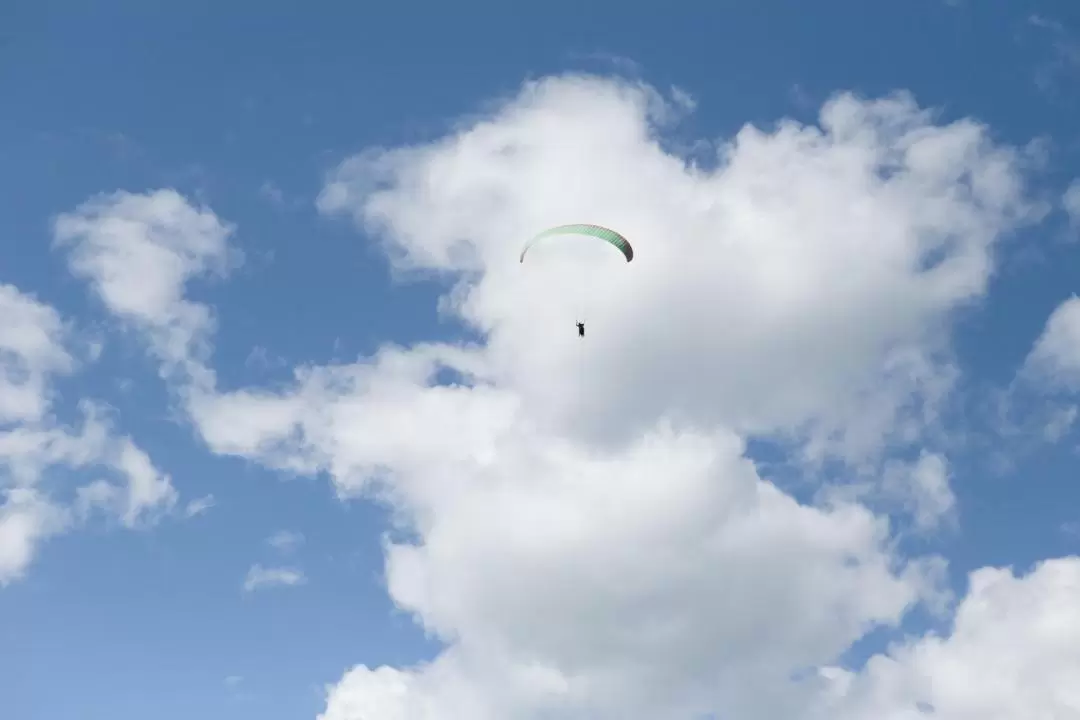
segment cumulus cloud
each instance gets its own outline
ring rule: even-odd
[[[1011,720],[1040,717],[1065,718],[1080,715],[1080,686],[1074,681],[1080,671],[1080,615],[1074,610],[1080,599],[1080,558],[1071,557],[1043,562],[1024,578],[1005,568],[984,568],[971,574],[968,594],[959,606],[947,638],[934,635],[909,640],[884,655],[873,656],[861,674],[835,668],[825,673],[828,700],[810,717],[837,720],[932,718],[939,720],[961,720],[974,717]]]
[[[240,257],[238,251],[228,249],[227,240],[234,228],[220,222],[214,213],[191,206],[183,196],[172,190],[162,190],[144,195],[119,192],[90,199],[72,212],[59,215],[54,222],[55,245],[67,251],[71,273],[90,282],[96,295],[112,313],[147,334],[153,350],[168,373],[180,372],[197,377],[201,367],[197,362],[206,355],[206,335],[213,327],[213,320],[206,306],[185,300],[184,293],[188,280],[203,275],[224,275]]]
[[[306,582],[306,578],[300,569],[285,567],[265,567],[257,563],[251,567],[246,575],[243,587],[246,592],[250,592],[269,587],[296,586]]]
[[[993,145],[974,121],[938,126],[905,95],[868,102],[840,95],[824,107],[819,128],[784,122],[772,133],[748,127],[718,149],[716,168],[695,167],[665,151],[658,135],[668,118],[660,97],[637,86],[571,77],[533,83],[490,116],[432,145],[364,154],[341,164],[318,200],[323,212],[346,213],[383,243],[399,270],[448,273],[458,284],[442,306],[481,332],[486,344],[473,388],[403,389],[390,380],[345,384],[312,375],[271,414],[293,420],[245,440],[248,452],[274,458],[287,443],[311,444],[304,458],[346,483],[390,473],[399,506],[411,507],[422,541],[388,548],[389,592],[450,645],[435,662],[417,669],[352,670],[330,693],[325,718],[394,717],[688,717],[712,711],[739,717],[797,716],[806,703],[805,688],[787,679],[801,667],[824,665],[876,623],[896,623],[912,603],[933,594],[936,563],[903,565],[889,550],[887,528],[858,505],[803,507],[758,476],[732,433],[802,437],[805,451],[859,462],[897,443],[918,442],[955,375],[946,332],[953,313],[983,295],[1002,238],[1036,214],[1023,195],[1023,154]],[[531,270],[515,262],[521,239],[546,226],[580,219],[616,227],[635,242],[635,263],[599,269],[586,279],[589,333],[586,353],[569,331],[580,286],[571,263]],[[930,526],[953,507],[944,458],[928,454],[908,473],[906,486],[917,523]],[[415,402],[399,424],[384,398]],[[327,387],[356,389],[364,398],[327,400]],[[409,450],[404,418],[423,422]]]
[[[635,434],[660,415],[758,433],[814,429],[818,443],[849,453],[874,452],[889,435],[902,435],[924,420],[953,377],[944,332],[952,313],[983,295],[1002,236],[1034,212],[1022,194],[1023,155],[990,143],[984,128],[969,120],[939,127],[905,95],[867,102],[843,94],[823,107],[820,128],[784,122],[772,133],[748,126],[717,148],[717,168],[704,170],[666,152],[657,136],[666,115],[656,94],[635,86],[578,77],[530,84],[495,115],[433,145],[362,154],[341,164],[318,199],[323,212],[346,213],[383,242],[400,269],[452,273],[460,282],[444,307],[486,333],[496,381],[511,385],[540,417],[597,432]],[[615,227],[633,239],[638,257],[627,267],[598,267],[583,281],[563,263],[549,272],[516,263],[521,240],[545,226],[583,219]],[[574,317],[582,285],[587,287],[590,351],[582,360],[572,336],[559,330]],[[561,384],[575,391],[551,392]]]
[[[173,506],[177,497],[170,478],[155,467],[148,456],[129,437],[117,435],[99,406],[87,399],[80,402],[81,422],[77,427],[61,424],[53,412],[53,380],[76,371],[76,362],[66,347],[68,339],[65,324],[55,309],[7,284],[0,284],[0,413],[0,586],[22,578],[42,541],[74,527],[94,510],[102,509],[128,527],[148,523]],[[57,495],[56,483],[42,484],[42,477],[54,468],[64,468],[69,472],[98,468],[111,476],[76,486],[73,506]]]
[[[417,693],[399,698],[401,718],[431,704],[451,714],[465,708],[474,717],[514,717],[559,710],[567,717],[684,717],[711,709],[745,713],[775,701],[775,712],[796,710],[797,698],[768,691],[785,686],[792,671],[826,662],[875,625],[893,623],[933,587],[933,566],[902,565],[886,550],[888,524],[853,503],[825,509],[802,506],[759,477],[731,435],[697,436],[667,430],[651,434],[629,452],[606,456],[568,447],[551,438],[521,438],[509,443],[521,447],[478,473],[482,478],[431,510],[422,545],[390,545],[387,586],[400,605],[415,612],[429,629],[454,644],[435,666],[407,675]],[[350,695],[349,682],[335,692]]]
[[[1042,333],[1036,341],[1025,363],[1024,374],[1050,387],[1071,390],[1080,389],[1080,298],[1074,295],[1060,304],[1049,317]]]
[[[323,720],[477,718],[689,718],[709,713],[750,719],[856,713],[873,699],[896,718],[922,696],[895,695],[876,667],[838,669],[844,651],[875,627],[896,625],[919,603],[943,607],[943,561],[898,556],[890,519],[839,493],[801,504],[763,474],[746,453],[747,438],[784,439],[806,459],[835,458],[870,478],[927,530],[953,512],[947,457],[927,447],[957,372],[948,333],[955,312],[981,299],[1009,232],[1038,215],[1024,194],[1025,153],[994,144],[980,124],[966,120],[942,126],[904,94],[869,102],[844,94],[825,104],[818,127],[786,121],[769,131],[748,127],[716,147],[716,161],[697,166],[666,149],[662,132],[693,104],[669,102],[649,87],[571,75],[530,84],[486,116],[429,145],[362,153],[334,170],[318,200],[321,211],[347,215],[385,248],[399,273],[440,274],[454,284],[440,308],[478,331],[476,343],[386,347],[358,363],[298,368],[291,388],[222,390],[177,374],[191,419],[210,449],[292,472],[329,475],[340,496],[367,493],[385,502],[411,540],[386,540],[386,584],[392,599],[446,645],[437,658],[411,668],[352,668],[329,691]],[[634,263],[569,247],[519,265],[520,243],[545,226],[578,220],[611,225],[633,238]],[[187,300],[177,279],[167,305],[206,319],[210,311]],[[205,210],[172,213],[202,219],[184,232],[228,227]],[[180,354],[156,353],[166,362],[194,362],[193,343],[174,343]],[[290,577],[256,564],[247,580]],[[71,237],[97,238],[107,213]],[[917,463],[900,467],[891,454],[919,449]],[[590,328],[584,342],[575,336],[572,322],[584,314]],[[141,323],[156,348],[161,323]],[[978,606],[981,590],[974,587],[964,607]],[[99,288],[104,275],[96,265],[88,277]],[[126,237],[154,244],[151,232]]]

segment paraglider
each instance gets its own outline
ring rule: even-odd
[[[546,238],[557,236],[566,236],[573,235],[597,239],[606,242],[620,252],[628,263],[632,261],[634,256],[634,251],[629,241],[621,234],[609,228],[593,224],[568,224],[552,227],[544,230],[533,237],[524,245],[519,257],[519,263],[524,263],[526,256],[534,245]],[[579,337],[585,337],[585,327],[584,322],[580,320],[575,320]]]
[[[633,248],[627,239],[617,232],[608,228],[591,224],[569,224],[548,228],[535,236],[527,242],[520,255],[519,262],[523,262],[528,251],[539,241],[545,238],[558,235],[579,235],[597,238],[607,242],[620,251],[628,262],[632,261],[634,254]]]

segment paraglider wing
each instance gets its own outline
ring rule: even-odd
[[[589,236],[600,239],[610,244],[621,252],[628,262],[632,261],[634,254],[633,248],[627,239],[617,232],[608,228],[591,224],[569,224],[554,227],[544,230],[527,242],[520,255],[519,262],[524,262],[525,255],[533,245],[544,238],[556,235],[578,235]]]

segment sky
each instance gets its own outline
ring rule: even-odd
[[[0,671],[0,717],[16,719],[505,720],[874,720],[1080,718],[1080,488],[1076,480],[1080,378],[1080,92],[1080,7],[1070,1],[726,2],[664,10],[633,3],[269,4],[63,3],[7,2],[0,11]],[[619,230],[635,248],[632,263],[598,240],[541,242],[519,263],[524,242],[546,226],[591,222]]]

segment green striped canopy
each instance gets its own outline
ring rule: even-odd
[[[558,235],[579,235],[592,237],[600,239],[610,244],[621,252],[629,263],[633,259],[634,251],[628,240],[617,232],[608,228],[591,224],[567,224],[546,229],[535,236],[527,242],[520,255],[519,262],[523,262],[527,252],[535,243],[546,237]]]

